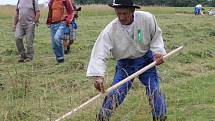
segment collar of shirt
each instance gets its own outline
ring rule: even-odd
[[[122,27],[126,32],[133,40],[134,36],[134,21],[129,25],[121,25]]]

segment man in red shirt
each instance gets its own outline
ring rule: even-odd
[[[64,31],[63,31],[67,24],[71,23],[71,22],[73,18],[73,8],[71,3],[70,0],[50,0],[48,6],[49,4],[49,9],[47,21],[47,25],[50,27],[51,33],[51,39],[52,47],[56,56],[57,63],[63,63],[64,61],[64,54],[63,41],[63,37]],[[67,13],[67,16],[64,16],[64,11],[68,12]]]

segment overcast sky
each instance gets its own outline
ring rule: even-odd
[[[8,4],[12,5],[16,5],[18,0],[0,0],[0,5],[7,5]],[[38,0],[39,2],[39,4],[41,4],[45,2],[46,1],[48,0]]]

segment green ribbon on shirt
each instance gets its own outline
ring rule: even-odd
[[[141,43],[142,43],[142,30],[140,28],[138,31],[138,42]]]

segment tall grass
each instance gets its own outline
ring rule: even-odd
[[[35,49],[35,58],[34,62],[21,64],[17,63],[18,54],[15,45],[14,34],[11,30],[12,20],[12,16],[14,15],[15,7],[7,6],[1,6],[0,17],[0,94],[0,119],[6,121],[28,121],[53,120],[83,103],[97,94],[93,86],[93,80],[85,77],[86,70],[91,50],[96,39],[103,28],[115,17],[113,9],[103,5],[88,5],[83,7],[77,20],[78,25],[77,36],[77,40],[72,46],[71,54],[65,56],[65,63],[61,65],[54,65],[56,64],[50,43],[50,35],[49,30],[45,24],[47,12],[47,8],[41,8],[41,13],[40,26],[36,28]],[[166,63],[158,67],[161,77],[161,90],[166,93],[167,100],[168,120],[173,121],[210,121],[214,120],[215,108],[215,95],[213,91],[215,75],[215,51],[214,44],[215,31],[214,16],[208,16],[200,17],[192,14],[192,8],[156,7],[142,7],[141,10],[149,11],[155,15],[160,26],[163,31],[163,34],[166,50],[169,51],[181,45],[185,46],[183,51],[169,59]],[[151,115],[150,110],[145,93],[145,88],[140,84],[138,80],[134,80],[133,88],[129,93],[125,101],[117,110],[112,119],[114,121],[128,120],[129,121],[146,121],[151,120]],[[90,105],[79,112],[73,115],[72,120],[79,121],[91,121],[95,120],[95,116],[101,105],[102,99],[99,100]],[[113,59],[109,59],[105,88],[109,87],[113,78],[115,63]]]

